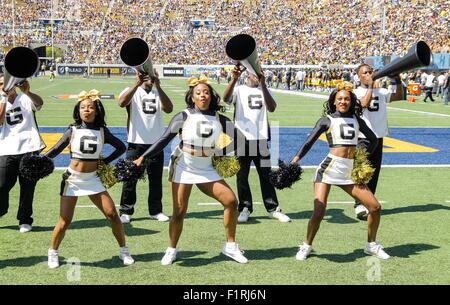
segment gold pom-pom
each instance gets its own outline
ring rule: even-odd
[[[370,181],[375,170],[371,165],[368,159],[368,153],[365,148],[357,148],[355,154],[353,167],[351,175],[352,179],[355,184],[366,184]]]
[[[114,174],[114,166],[107,164],[104,163],[102,158],[101,157],[98,161],[97,172],[101,182],[106,189],[108,189],[115,185],[117,181],[117,179]]]
[[[220,176],[224,178],[228,178],[233,176],[236,175],[240,168],[239,162],[235,156],[213,156],[212,159],[213,166],[214,168]]]

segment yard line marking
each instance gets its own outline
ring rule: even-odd
[[[292,95],[302,96],[320,99],[323,99],[327,97],[327,95],[314,94],[312,93],[294,92],[277,89],[269,89],[274,92],[287,94]],[[391,107],[393,106],[389,106],[386,108],[399,111],[403,111],[415,113],[420,114],[426,114],[432,116],[450,117],[450,115],[448,114],[444,114],[429,112],[414,110],[399,108]]]
[[[39,87],[35,89],[33,89],[34,92],[38,92],[42,90],[50,88],[61,85],[62,82],[66,82],[70,80],[73,80],[71,79],[64,79],[66,80],[62,80],[56,83],[53,83],[50,85],[42,87]]]
[[[199,202],[201,203],[197,203],[197,205],[202,206],[217,206],[222,205],[218,202]],[[261,205],[263,203],[259,202],[254,202],[253,204],[257,205]]]
[[[425,114],[433,116],[435,116],[450,117],[450,115],[446,114],[435,113],[431,112],[420,111],[414,110],[405,109],[401,108],[397,108],[389,106],[386,108],[399,111],[413,112],[411,113]]]
[[[93,205],[77,205],[74,207],[79,208],[97,208],[97,206]],[[120,205],[115,205],[116,207],[120,207]]]
[[[400,164],[398,165],[383,165],[380,167],[385,168],[450,168],[450,164],[419,164],[413,165],[415,164]],[[319,164],[315,165],[300,166],[304,169],[317,169],[317,168]],[[55,167],[55,170],[66,170],[67,166],[65,167]],[[278,166],[273,166],[270,168],[274,169],[278,169]],[[250,167],[252,169],[256,169],[255,165]],[[169,167],[164,165],[164,169],[168,169]]]
[[[350,203],[354,204],[356,202],[352,201],[328,201],[328,203],[337,204],[352,204]],[[377,201],[380,203],[385,203],[388,201]]]

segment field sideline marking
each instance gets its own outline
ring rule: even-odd
[[[74,207],[79,208],[97,208],[97,206],[93,205],[77,205]],[[120,207],[120,205],[115,205],[115,207]]]
[[[198,203],[197,204],[197,205],[202,206],[217,206],[222,205],[218,202],[200,202]],[[260,202],[253,202],[253,204],[258,205],[262,205],[262,203]]]
[[[39,87],[35,89],[32,90],[35,92],[36,92],[46,89],[61,85],[60,81],[59,83],[53,83],[47,86],[43,87]],[[66,80],[61,80],[61,82],[64,81],[66,82],[73,79],[64,79]]]
[[[356,202],[352,201],[328,201],[328,203],[337,204],[352,204],[350,203],[354,204]],[[378,200],[379,203],[387,203],[387,201],[382,201]]]
[[[388,109],[396,110],[400,111],[413,112],[411,113],[425,114],[435,116],[450,117],[450,115],[446,114],[435,113],[422,111],[412,110],[400,108],[390,107],[392,106],[387,106]]]
[[[397,165],[383,165],[380,167],[385,168],[450,168],[450,164],[401,164]],[[317,169],[318,165],[310,165],[308,166],[302,166],[303,169]],[[68,168],[66,167],[55,167],[55,170],[65,170]],[[277,166],[272,166],[272,169],[276,169],[279,167]],[[256,169],[255,165],[250,167],[252,169]],[[168,170],[168,166],[164,166],[164,169]]]
[[[315,98],[318,99],[322,99],[328,95],[322,95],[310,93],[296,92],[287,91],[278,89],[272,89],[270,90],[279,93],[285,93],[283,94],[302,96]],[[387,106],[388,109],[398,110],[399,111],[403,111],[421,114],[425,114],[429,115],[436,116],[450,117],[450,115],[430,112],[421,111],[405,109],[401,108],[396,108],[391,106]]]

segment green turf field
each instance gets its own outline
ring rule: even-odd
[[[35,194],[33,231],[26,234],[18,233],[16,216],[18,197],[18,187],[13,188],[10,198],[10,212],[0,219],[0,284],[269,284],[450,284],[450,272],[447,267],[450,250],[449,220],[450,212],[450,197],[448,168],[412,168],[383,168],[378,186],[377,197],[382,202],[383,210],[378,239],[393,257],[387,261],[373,260],[363,254],[368,225],[355,219],[350,197],[336,187],[331,191],[327,213],[314,243],[314,253],[308,260],[301,262],[294,260],[298,245],[305,237],[308,220],[312,212],[312,168],[305,171],[303,180],[287,190],[278,192],[281,207],[294,221],[286,224],[268,218],[262,205],[255,204],[255,210],[247,224],[238,224],[237,240],[250,262],[242,266],[219,254],[225,238],[222,222],[223,209],[217,205],[200,205],[215,202],[197,190],[193,190],[183,232],[178,247],[178,260],[171,266],[161,266],[160,261],[168,243],[168,224],[147,219],[146,185],[141,181],[138,187],[138,200],[133,222],[125,227],[127,242],[137,263],[129,267],[123,267],[117,255],[118,249],[108,224],[100,212],[90,204],[87,198],[81,198],[75,212],[74,220],[60,248],[61,267],[55,270],[48,270],[46,256],[52,230],[58,218],[59,208],[59,188],[61,171],[56,171],[49,177],[40,181]],[[132,79],[121,79],[58,79],[53,83],[39,79],[32,81],[32,90],[43,97],[46,104],[38,116],[39,126],[65,126],[71,122],[73,102],[51,99],[52,95],[71,94],[95,88],[106,94],[118,94]],[[425,104],[420,100],[416,103],[397,102],[390,107],[421,112],[389,110],[390,126],[450,126],[448,117],[424,113],[450,114],[450,110],[442,105],[442,98],[434,104]],[[323,101],[276,93],[278,107],[270,120],[280,120],[280,126],[312,126],[321,112]],[[174,114],[183,108],[183,90],[187,89],[184,80],[163,80],[162,85],[175,104]],[[121,109],[112,101],[105,102],[109,126],[124,126],[126,119],[125,110]],[[252,170],[250,178],[255,202],[262,202],[256,172]],[[171,214],[171,198],[165,181],[163,203],[165,212]],[[118,205],[121,186],[116,184],[109,192]],[[78,279],[74,267],[64,263],[74,259],[82,261]],[[234,190],[235,179],[227,179]],[[165,123],[169,121],[171,115],[165,115]],[[222,85],[217,87],[222,94]]]
[[[32,90],[42,96],[47,104],[37,114],[38,121],[41,126],[67,126],[71,121],[74,100],[59,100],[51,97],[63,94],[77,94],[83,90],[97,89],[103,94],[113,94],[117,96],[122,90],[133,83],[133,78],[92,79],[74,78],[66,78],[58,79],[54,82],[38,78],[31,82]],[[423,98],[419,97],[417,103],[395,102],[390,105],[389,118],[390,126],[449,126],[450,106],[444,106],[441,98],[436,99],[435,103],[424,103]],[[269,115],[270,121],[278,121],[280,126],[312,126],[321,114],[323,103],[326,99],[326,94],[324,100],[301,97],[293,95],[274,93],[278,106],[275,112]],[[174,105],[174,114],[184,108],[184,94],[187,89],[186,80],[162,80],[162,87],[173,101]],[[107,116],[107,123],[111,126],[126,126],[126,109],[121,109],[111,100],[104,100]],[[224,83],[217,85],[213,84],[221,96],[225,88]],[[165,115],[164,120],[167,125],[170,120],[171,115]],[[437,116],[432,113],[445,114],[445,116]]]

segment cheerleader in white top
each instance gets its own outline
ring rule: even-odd
[[[290,163],[298,163],[306,154],[321,134],[325,132],[330,149],[328,156],[322,161],[317,170],[314,179],[314,211],[308,225],[306,241],[300,247],[296,256],[297,260],[305,260],[309,255],[312,249],[312,243],[325,213],[329,191],[332,185],[337,185],[355,199],[359,201],[369,210],[368,225],[368,237],[364,252],[382,259],[388,259],[389,255],[384,251],[382,246],[375,240],[380,220],[380,214],[381,208],[380,204],[368,187],[364,184],[354,184],[351,175],[359,132],[363,133],[370,142],[369,153],[377,146],[377,137],[361,118],[361,108],[355,94],[352,92],[353,87],[351,83],[345,82],[338,85],[324,105],[324,116],[319,120],[306,141]]]
[[[84,91],[79,94],[78,100],[73,112],[74,123],[70,125],[60,140],[45,155],[51,158],[55,157],[70,145],[70,152],[71,160],[67,171],[63,173],[61,185],[60,218],[53,231],[51,242],[51,247],[48,252],[48,268],[55,268],[59,266],[58,249],[72,220],[77,200],[79,196],[89,196],[90,200],[99,208],[109,221],[114,235],[120,247],[119,256],[125,265],[130,265],[134,263],[125,242],[124,230],[112,199],[102,184],[97,173],[98,161],[104,144],[109,144],[115,148],[114,152],[103,160],[106,165],[121,155],[125,152],[125,145],[108,130],[104,120],[105,112],[99,97],[99,93],[96,89],[88,92]]]
[[[237,198],[229,186],[213,167],[212,160],[213,155],[228,153],[215,147],[223,131],[233,140],[236,131],[231,121],[224,116],[218,114],[220,97],[209,84],[205,75],[199,78],[193,76],[188,80],[189,88],[185,97],[187,109],[175,115],[170,124],[160,139],[155,142],[141,157],[134,161],[136,165],[141,166],[145,158],[150,158],[161,151],[175,136],[180,135],[181,141],[172,153],[169,168],[169,180],[171,184],[173,203],[173,213],[169,227],[169,245],[164,256],[161,261],[162,265],[170,265],[175,261],[177,253],[176,247],[183,228],[183,222],[187,210],[190,193],[194,184],[205,194],[219,201],[224,207],[224,224],[227,241],[222,250],[223,254],[230,257],[240,263],[246,263],[247,261],[235,241],[235,235],[237,220]]]

